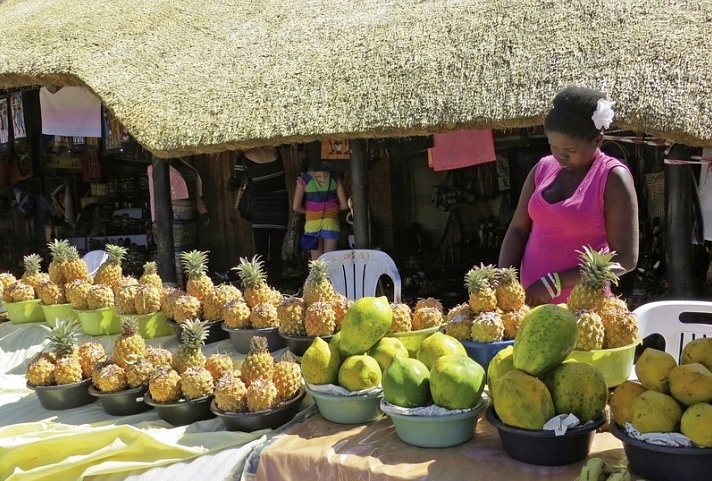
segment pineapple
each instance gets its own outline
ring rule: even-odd
[[[575,312],[582,309],[598,311],[603,305],[607,296],[607,288],[610,283],[617,285],[618,277],[612,270],[621,269],[621,265],[611,260],[615,255],[614,251],[609,252],[593,250],[590,246],[584,246],[583,251],[579,251],[580,257],[580,272],[581,278],[572,291],[567,302],[568,309]]]
[[[37,290],[45,276],[40,272],[42,259],[38,254],[31,254],[23,257],[24,267],[24,272],[21,278],[21,281]]]
[[[46,281],[41,284],[39,294],[40,294],[40,298],[45,305],[53,305],[62,304],[66,303],[66,300],[64,290],[62,286],[58,285],[51,281]]]
[[[125,287],[129,287],[131,286],[135,287],[139,287],[138,280],[134,277],[130,275],[122,276],[121,277],[117,284],[113,286],[113,290],[115,295],[122,289]]]
[[[114,307],[115,301],[114,291],[108,285],[100,284],[94,284],[89,289],[87,299],[88,309],[97,309]]]
[[[413,313],[411,327],[413,331],[439,326],[443,323],[444,318],[442,312],[435,307],[422,307],[420,308],[416,308]]]
[[[504,325],[504,339],[515,339],[517,333],[521,326],[522,321],[524,317],[529,311],[529,307],[525,304],[519,310],[504,312],[502,314],[502,321]]]
[[[19,302],[31,300],[35,299],[36,292],[34,288],[30,285],[20,280],[13,284],[10,291],[11,298],[11,302]]]
[[[16,277],[12,274],[8,272],[4,272],[0,273],[0,289],[4,289],[9,287],[11,285],[17,281]]]
[[[495,293],[497,300],[497,306],[503,311],[515,311],[520,309],[524,306],[525,300],[525,290],[518,280],[516,268],[503,268],[496,270],[496,288]]]
[[[245,258],[241,258],[239,266],[235,267],[241,280],[243,288],[243,297],[249,308],[253,308],[256,304],[274,302],[274,297],[273,290],[266,284],[266,274],[264,270],[264,264],[259,255],[255,255],[249,261]]]
[[[88,271],[88,267],[86,263],[79,255],[77,248],[72,245],[68,245],[66,252],[66,262],[61,266],[65,284],[79,279],[84,281],[91,282],[91,278]]]
[[[54,374],[55,366],[52,358],[45,353],[41,353],[33,358],[26,369],[25,376],[30,385],[39,386],[47,386],[55,384]]]
[[[128,361],[134,356],[138,356],[143,357],[146,352],[146,342],[138,331],[138,323],[136,318],[128,317],[121,323],[122,331],[115,341],[112,357],[112,361],[124,369]]]
[[[78,310],[89,310],[88,301],[89,292],[93,284],[83,280],[75,280],[65,285],[65,292],[67,300],[72,304],[72,307]]]
[[[471,337],[474,342],[491,342],[500,341],[503,339],[504,331],[504,325],[500,314],[493,311],[478,313],[473,320],[471,332]]]
[[[494,311],[497,307],[497,297],[488,280],[487,271],[476,267],[466,273],[465,278],[465,285],[468,291],[469,297],[469,305],[472,311],[476,313],[490,311]]]
[[[436,308],[439,312],[443,313],[444,309],[442,303],[438,299],[432,298],[420,298],[416,303],[413,310],[418,310],[425,307],[431,307]]]
[[[226,327],[233,329],[251,328],[251,313],[249,308],[246,303],[240,300],[229,301],[225,308],[224,315],[224,323]]]
[[[80,335],[78,322],[73,320],[69,321],[60,319],[56,323],[54,328],[43,326],[49,333],[47,337],[51,349],[56,358],[54,373],[54,379],[57,385],[76,383],[82,381],[82,367],[76,353],[77,349],[77,341]]]
[[[180,255],[181,263],[187,274],[188,280],[186,286],[187,294],[196,298],[203,304],[209,292],[213,290],[214,285],[211,279],[206,275],[208,259],[207,251],[192,250],[188,252],[182,252]]]
[[[309,262],[309,266],[310,272],[303,286],[303,297],[305,302],[308,306],[320,300],[327,301],[331,301],[337,294],[332,285],[328,277],[328,262],[316,259]]]
[[[184,291],[170,287],[166,287],[162,289],[161,304],[161,309],[166,315],[170,319],[175,319],[174,315],[175,305],[176,300],[180,297],[186,294]]]
[[[235,287],[229,284],[222,284],[209,291],[204,302],[204,318],[207,320],[224,320],[224,313],[226,304],[231,301],[241,300],[242,296],[239,290]]]
[[[269,352],[267,339],[261,336],[253,336],[250,341],[250,348],[248,353],[241,365],[241,377],[246,386],[249,386],[258,379],[264,379],[271,380],[274,372],[274,360]]]
[[[133,285],[129,285],[118,288],[115,292],[115,302],[117,313],[125,315],[133,315],[137,314],[136,305],[136,298],[139,290],[139,286]]]
[[[121,264],[127,253],[127,249],[123,247],[111,244],[107,244],[105,247],[105,251],[108,255],[107,259],[99,268],[94,278],[94,284],[102,284],[111,287],[112,289],[118,286],[123,275]]]
[[[301,298],[293,296],[286,296],[277,308],[277,314],[279,321],[279,329],[281,333],[290,336],[306,336],[304,324],[304,319],[306,307],[304,300]]]
[[[232,372],[228,372],[221,376],[216,385],[215,392],[215,402],[217,407],[224,412],[241,412],[245,410],[245,406],[247,389],[240,377],[239,372],[236,371]]]
[[[126,371],[127,383],[130,388],[137,388],[143,386],[148,386],[150,377],[154,370],[154,365],[144,357],[136,355],[132,355],[128,361],[125,369]]]
[[[607,349],[626,346],[639,341],[640,334],[636,315],[626,309],[619,309],[605,312],[606,316],[601,318],[604,326],[604,337],[603,348]]]
[[[148,345],[146,349],[145,357],[147,361],[151,363],[155,366],[159,366],[163,365],[172,366],[172,353],[168,350],[164,348]]]
[[[448,320],[445,326],[445,334],[449,335],[461,341],[472,341],[472,330],[473,320],[471,316],[466,313],[461,312]]]
[[[409,306],[403,303],[392,303],[391,306],[393,313],[393,319],[390,327],[388,333],[392,333],[407,332],[411,330],[412,326],[412,312]]]
[[[151,375],[149,381],[148,389],[151,399],[159,403],[169,403],[178,401],[182,395],[181,384],[181,379],[179,373],[167,366],[160,366]]]
[[[81,365],[77,356],[73,355],[70,355],[59,358],[55,364],[54,375],[55,381],[57,385],[63,385],[81,382],[83,377]]]
[[[294,398],[299,392],[303,385],[301,370],[299,364],[289,361],[280,361],[274,365],[273,382],[277,389],[278,394],[277,398],[280,403]]]
[[[629,310],[627,304],[624,300],[619,297],[615,296],[609,296],[611,297],[606,297],[602,304],[597,311],[602,318],[606,316],[605,312],[609,310],[614,311],[620,310],[627,311]]]
[[[201,398],[212,395],[214,391],[214,382],[212,374],[206,368],[198,366],[199,367],[190,367],[183,372],[180,377],[181,381],[181,388],[183,396],[188,400]]]
[[[149,285],[145,285],[138,288],[135,298],[135,309],[138,314],[151,314],[160,310],[160,289]]]
[[[64,275],[64,266],[67,261],[67,251],[70,245],[67,240],[61,240],[55,239],[47,244],[52,259],[48,266],[48,271],[49,279],[54,283],[58,285],[64,285],[67,281]]]
[[[349,310],[353,303],[353,301],[337,292],[330,302],[335,313],[336,319],[336,331],[339,331],[341,328],[341,324],[346,313]]]
[[[258,329],[274,327],[278,327],[279,323],[276,307],[270,303],[261,303],[252,308],[250,316],[250,321],[253,328]]]
[[[473,314],[468,303],[462,303],[455,306],[449,310],[446,316],[446,321],[449,321],[456,317],[458,317],[461,315],[471,316]]]
[[[256,380],[247,387],[246,398],[246,407],[249,412],[255,412],[270,409],[277,405],[278,399],[278,391],[272,380],[263,378]]]
[[[232,358],[229,355],[217,353],[208,356],[205,362],[205,367],[211,374],[216,383],[224,373],[234,370]]]
[[[126,372],[124,368],[114,363],[105,363],[100,367],[96,376],[92,375],[92,381],[95,387],[100,391],[105,393],[109,393],[122,391],[128,388],[128,384]]]
[[[3,302],[13,302],[12,290],[13,290],[18,281],[16,281],[11,284],[7,286],[3,286],[2,293],[2,298]]]
[[[87,378],[91,377],[92,369],[95,364],[106,360],[106,354],[104,348],[99,342],[93,341],[89,341],[80,345],[77,351],[82,370],[83,377]]]
[[[139,279],[139,284],[146,285],[154,287],[158,289],[162,289],[162,281],[158,273],[158,268],[156,262],[152,261],[146,262],[143,266],[143,275]]]
[[[602,348],[604,340],[604,325],[600,316],[596,313],[592,311],[581,310],[576,312],[577,318],[577,334],[575,350],[585,351],[598,350]]]
[[[334,334],[336,327],[336,315],[332,306],[328,301],[316,301],[308,306],[305,313],[304,324],[307,336],[326,336]]]
[[[188,320],[182,325],[183,329],[181,333],[180,345],[176,353],[173,358],[173,368],[181,375],[188,367],[202,367],[205,363],[205,357],[202,350],[209,328],[206,321],[192,320]]]
[[[195,297],[185,294],[187,295],[182,295],[175,300],[173,311],[173,315],[174,319],[177,323],[182,324],[190,320],[200,319],[202,312],[201,302]]]

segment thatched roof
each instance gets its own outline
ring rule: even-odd
[[[161,157],[322,138],[395,136],[481,126],[518,127],[539,124],[555,92],[569,83],[605,89],[618,103],[617,127],[645,131],[693,145],[712,145],[712,2],[656,0],[282,0],[229,1],[179,0],[10,0],[0,4],[0,89],[28,85],[87,85],[112,110],[141,144]]]

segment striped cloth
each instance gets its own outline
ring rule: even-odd
[[[310,173],[306,173],[297,178],[298,183],[304,188],[306,219],[304,233],[308,235],[315,235],[324,238],[329,238],[338,239],[340,235],[339,210],[339,202],[337,194],[338,179],[330,175],[326,185],[321,185]]]
[[[283,159],[279,156],[275,161],[264,163],[256,163],[243,156],[242,161],[237,163],[235,170],[238,175],[244,173],[251,179],[253,192],[252,215],[252,228],[266,228],[286,230],[289,216],[289,202],[288,193],[286,189]]]

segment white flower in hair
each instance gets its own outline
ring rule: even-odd
[[[592,116],[593,123],[597,129],[609,129],[614,117],[614,112],[612,108],[616,102],[602,98],[598,100],[596,109]]]

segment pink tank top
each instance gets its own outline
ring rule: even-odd
[[[595,249],[608,248],[605,220],[604,193],[609,172],[612,168],[623,167],[628,171],[627,167],[618,160],[599,151],[588,172],[572,196],[559,202],[551,204],[543,198],[542,193],[556,178],[562,168],[553,156],[548,156],[541,159],[535,168],[535,189],[528,203],[528,212],[532,222],[532,228],[524,252],[521,267],[521,281],[524,286],[528,287],[549,272],[560,272],[578,266],[579,254],[575,251],[581,251],[584,245],[589,245]],[[563,289],[561,296],[551,300],[552,304],[566,302],[572,289]]]

